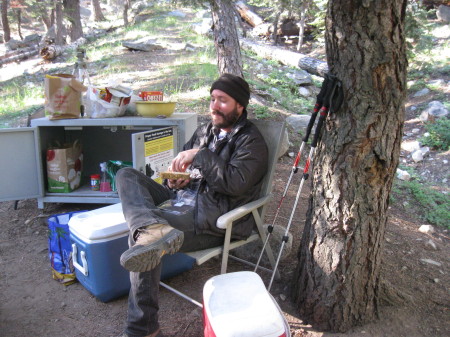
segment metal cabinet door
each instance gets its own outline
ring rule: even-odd
[[[42,165],[40,162],[38,145],[37,128],[18,128],[4,129],[0,130],[0,201],[17,200],[36,198],[41,197],[42,173],[41,175]]]

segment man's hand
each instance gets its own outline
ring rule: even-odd
[[[185,172],[186,170],[193,161],[194,158],[198,151],[198,149],[192,149],[181,152],[173,159],[168,171],[177,172]],[[167,179],[167,183],[170,188],[180,189],[188,185],[190,179]]]
[[[172,189],[181,189],[188,185],[188,184],[190,180],[188,179],[183,179],[179,178],[181,179],[168,179],[167,182],[168,187]]]
[[[172,161],[170,168],[169,166],[169,171],[180,172],[185,172],[185,171],[191,163],[192,163],[195,156],[199,150],[197,149],[191,149],[189,150],[183,151],[178,154]]]

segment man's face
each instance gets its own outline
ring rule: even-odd
[[[240,104],[233,98],[224,92],[218,89],[214,89],[211,94],[210,107],[210,113],[212,120],[213,125],[222,129],[228,132],[231,131],[232,127],[242,114],[244,109],[244,107]]]

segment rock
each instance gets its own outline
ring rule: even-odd
[[[299,86],[298,92],[300,96],[306,97],[310,97],[311,95],[311,94],[310,90],[302,86],[300,88]]]
[[[429,234],[434,232],[434,230],[433,226],[429,225],[423,225],[419,227],[419,232],[425,233]]]
[[[427,95],[430,91],[428,88],[423,88],[425,89],[422,89],[414,94],[413,97],[419,97]]]
[[[285,296],[287,295],[281,294],[280,295],[280,299],[283,301],[285,301],[287,297]]]
[[[138,40],[132,41],[123,41],[122,44],[125,47],[129,49],[136,50],[147,51],[147,52],[151,51],[164,49],[164,47],[156,42],[158,40],[154,39],[143,38]]]
[[[443,265],[439,262],[429,259],[420,259],[421,262],[434,265],[436,266],[440,266]]]
[[[412,134],[416,134],[420,132],[420,129],[416,128],[411,130]]]
[[[411,156],[414,162],[419,162],[423,161],[423,155],[420,149],[415,151],[414,151]]]
[[[450,21],[450,6],[440,5],[437,10],[436,12],[437,18],[441,21],[449,23]]]
[[[401,149],[406,151],[409,152],[413,152],[419,150],[420,150],[420,144],[418,141],[414,140],[415,141],[403,141],[401,144]]]
[[[425,247],[428,249],[433,250],[438,250],[438,248],[435,242],[431,239],[429,240],[425,243]]]
[[[421,147],[420,150],[422,153],[423,157],[426,157],[430,152],[430,148],[426,146],[425,147]]]
[[[420,114],[419,119],[423,122],[434,122],[436,118],[440,118],[445,117],[449,115],[449,112],[441,102],[437,101],[433,101],[429,103],[427,108]]]
[[[304,135],[307,127],[310,120],[311,116],[307,115],[298,115],[294,114],[296,115],[290,115],[290,116],[286,118],[286,123],[288,123],[295,131],[299,132]],[[313,132],[315,129],[315,127],[313,127]],[[316,124],[318,119],[317,117],[316,122]]]
[[[193,24],[192,27],[195,32],[200,35],[208,35],[212,33],[212,19],[210,18],[205,18],[199,23]]]
[[[299,86],[306,85],[311,85],[313,84],[311,75],[307,72],[303,70],[299,69],[292,72],[287,72],[285,76],[293,80],[295,84]]]
[[[396,172],[397,174],[397,178],[404,181],[409,181],[411,178],[410,174],[406,171],[399,169],[398,167]]]
[[[179,10],[175,10],[170,12],[169,11],[168,15],[171,16],[183,18],[186,17],[186,13],[183,12]]]

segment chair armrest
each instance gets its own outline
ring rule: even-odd
[[[218,228],[225,229],[235,220],[240,218],[255,210],[269,202],[271,196],[270,194],[258,199],[251,202],[234,209],[224,214],[217,219],[216,225]]]

